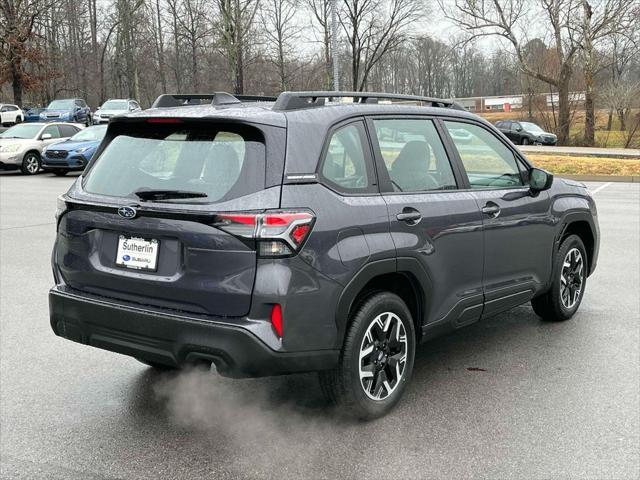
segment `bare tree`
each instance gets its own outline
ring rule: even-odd
[[[443,0],[438,1],[447,18],[468,32],[471,39],[487,36],[497,36],[508,41],[515,52],[519,66],[524,73],[556,87],[558,91],[559,114],[558,141],[563,144],[568,139],[570,124],[570,108],[569,93],[570,83],[574,70],[574,64],[579,45],[575,37],[574,18],[578,15],[579,7],[578,0],[535,0],[535,4],[545,23],[550,29],[555,57],[555,65],[546,65],[543,70],[534,68],[528,61],[525,53],[526,33],[529,29],[527,23],[527,15],[533,2],[526,0],[455,0],[453,8],[444,4]]]
[[[24,70],[24,61],[35,60],[39,53],[29,44],[34,34],[34,28],[38,20],[51,6],[50,1],[34,0],[0,0],[0,82],[9,81],[12,86],[14,103],[21,105],[24,86],[31,80],[30,75]]]
[[[228,62],[234,92],[238,94],[244,93],[244,75],[246,60],[245,58],[249,47],[247,37],[253,25],[259,5],[258,0],[216,0],[220,15],[219,26],[222,50]]]
[[[331,39],[331,0],[307,0],[307,5],[313,17],[317,21],[322,38],[322,51],[325,67],[325,84],[327,88],[330,88],[332,81],[332,62]]]
[[[177,21],[177,25],[179,28],[180,35],[184,40],[189,52],[191,68],[191,87],[192,91],[197,92],[200,86],[198,76],[198,61],[201,44],[209,35],[209,30],[207,26],[207,9],[206,11],[207,0],[181,0],[177,12],[178,16]]]
[[[265,28],[265,35],[270,53],[269,55],[272,62],[276,67],[278,71],[279,81],[279,86],[282,91],[287,90],[288,83],[291,73],[289,66],[289,58],[294,48],[292,43],[300,34],[301,28],[296,21],[296,12],[299,5],[296,0],[265,0],[261,14],[262,21]]]
[[[593,146],[595,142],[595,75],[599,69],[596,48],[600,43],[617,34],[624,33],[636,23],[636,27],[640,24],[635,18],[629,15],[636,0],[603,0],[590,3],[586,0],[581,0],[582,12],[582,20],[576,28],[578,33],[577,37],[582,51],[584,80],[585,86],[585,120],[584,143],[589,146]]]
[[[418,18],[421,12],[421,4],[416,0],[344,0],[340,21],[346,34],[351,62],[352,89],[358,91],[363,91],[367,86],[367,81],[373,67],[386,55],[398,47],[407,37],[407,31],[412,22]]]

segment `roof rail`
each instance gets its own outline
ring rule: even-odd
[[[323,106],[326,100],[330,101],[337,98],[352,98],[355,103],[378,103],[379,100],[393,100],[409,102],[417,102],[426,103],[434,107],[450,108],[464,110],[462,106],[451,100],[446,100],[437,98],[413,95],[371,92],[326,91],[305,91],[301,92],[284,92],[279,95],[272,110],[285,111]]]
[[[249,95],[239,95],[235,96],[225,92],[215,92],[211,94],[165,94],[158,96],[151,108],[160,108],[195,105],[224,105],[237,104],[242,102],[259,101],[276,101],[275,97]]]
[[[243,102],[275,102],[277,99],[277,97],[273,96],[249,95],[234,95],[236,96],[234,97]]]

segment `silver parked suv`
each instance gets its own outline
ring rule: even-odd
[[[22,123],[12,127],[0,134],[0,169],[20,169],[22,173],[31,175],[38,173],[41,167],[41,158],[43,149],[50,144],[64,140],[76,134],[81,129],[77,125],[66,123]]]
[[[109,99],[93,114],[93,124],[99,124],[108,123],[113,116],[126,114],[142,110],[140,106],[135,100],[129,99]]]

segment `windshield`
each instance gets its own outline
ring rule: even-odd
[[[530,131],[533,132],[544,132],[544,130],[542,129],[537,125],[533,123],[527,122],[520,122],[520,124],[524,130]]]
[[[35,138],[38,133],[42,127],[42,125],[24,124],[20,124],[10,128],[4,132],[0,134],[0,138],[12,138],[31,139]]]
[[[71,140],[76,141],[86,141],[101,140],[105,135],[107,128],[107,124],[102,126],[97,126],[89,127],[85,129],[80,131],[71,137]]]
[[[126,110],[128,109],[128,105],[126,101],[110,100],[109,100],[102,105],[101,109],[108,110]]]
[[[151,190],[194,192],[203,193],[200,199],[173,199],[174,202],[186,201],[207,203],[227,200],[256,192],[264,188],[265,174],[265,151],[264,140],[259,132],[250,128],[235,126],[196,125],[190,126],[141,123],[124,127],[126,131],[111,140],[90,168],[83,186],[88,192],[111,196],[138,198],[136,192]]]
[[[73,109],[74,107],[74,100],[54,100],[49,104],[47,108],[50,109]]]

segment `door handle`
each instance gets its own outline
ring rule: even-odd
[[[482,213],[483,213],[490,216],[494,218],[498,217],[501,211],[500,207],[495,203],[493,202],[487,202],[487,204],[483,207],[482,208]]]
[[[417,210],[411,207],[405,207],[402,212],[397,214],[396,217],[398,221],[402,221],[406,222],[411,225],[417,224],[421,219],[421,213]]]

